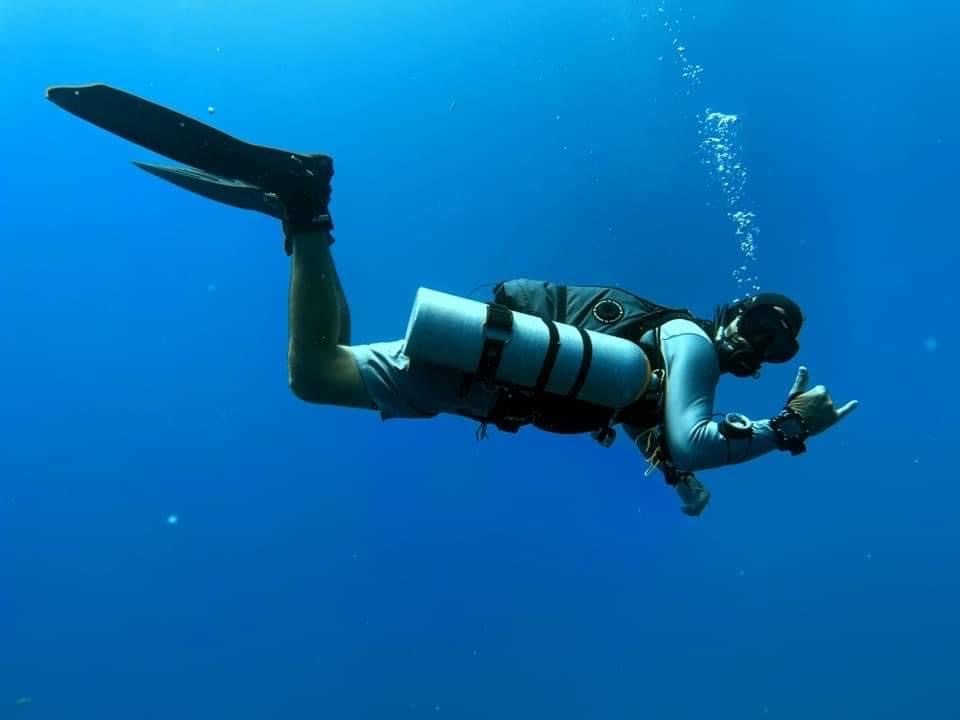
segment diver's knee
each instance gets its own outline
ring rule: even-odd
[[[294,396],[303,401],[316,404],[325,404],[325,394],[320,384],[314,380],[306,378],[302,373],[289,372],[288,383],[290,389]]]
[[[314,358],[308,363],[304,362],[291,354],[288,360],[288,386],[296,398],[310,403],[323,404],[327,402],[326,398],[329,394],[330,377],[326,370],[330,363],[320,362],[321,358]]]
[[[333,353],[315,358],[308,364],[297,362],[292,357],[288,364],[288,385],[295,396],[305,402],[348,407],[372,408],[376,406],[367,392],[352,354],[345,347],[338,347]]]

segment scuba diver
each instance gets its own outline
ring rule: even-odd
[[[831,427],[858,407],[855,399],[837,408],[823,384],[811,387],[807,368],[801,366],[781,408],[771,418],[753,421],[739,413],[715,414],[715,389],[722,374],[757,378],[763,363],[784,363],[796,357],[804,317],[796,302],[781,294],[763,293],[718,307],[712,320],[701,319],[686,310],[662,306],[618,288],[562,285],[526,279],[503,281],[495,286],[493,302],[485,303],[420,288],[404,339],[351,346],[349,309],[331,253],[333,223],[329,211],[333,162],[327,155],[304,154],[247,143],[172,110],[107,85],[49,87],[47,97],[61,108],[110,132],[187,166],[172,167],[136,162],[141,169],[208,199],[270,215],[282,221],[285,253],[290,257],[288,380],[294,394],[306,402],[379,411],[381,418],[430,418],[445,412],[479,421],[478,437],[485,437],[489,424],[509,433],[529,425],[552,433],[589,434],[602,446],[610,447],[620,426],[648,461],[647,475],[657,468],[678,494],[684,514],[700,515],[711,496],[695,472],[751,460],[778,449],[795,455],[805,452],[807,440]]]

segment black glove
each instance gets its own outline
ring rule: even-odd
[[[680,472],[675,487],[676,491],[682,502],[681,511],[688,516],[695,517],[701,514],[711,498],[711,493],[697,478],[693,473],[685,472]]]

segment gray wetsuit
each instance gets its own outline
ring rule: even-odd
[[[665,365],[666,387],[664,414],[667,448],[677,469],[691,472],[742,462],[776,449],[775,436],[766,420],[753,422],[754,436],[747,439],[729,439],[720,434],[718,422],[714,419],[714,399],[720,371],[717,355],[711,340],[699,326],[687,320],[672,320],[660,327],[660,346]],[[395,418],[428,418],[443,413],[462,414],[483,417],[489,413],[496,398],[496,394],[479,383],[473,383],[466,397],[459,397],[464,375],[459,371],[409,360],[403,353],[403,340],[355,346],[351,348],[367,390],[384,420]],[[636,440],[641,430],[627,426],[626,433]]]

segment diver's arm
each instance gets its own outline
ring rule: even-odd
[[[666,442],[672,460],[678,469],[691,472],[743,462],[777,449],[775,435],[766,420],[753,422],[753,437],[742,439],[728,439],[719,432],[719,423],[714,420],[714,403],[716,386],[720,376],[718,359],[712,343],[697,325],[684,319],[666,323],[661,329],[661,349],[664,358],[666,374],[666,389],[664,407]]]

